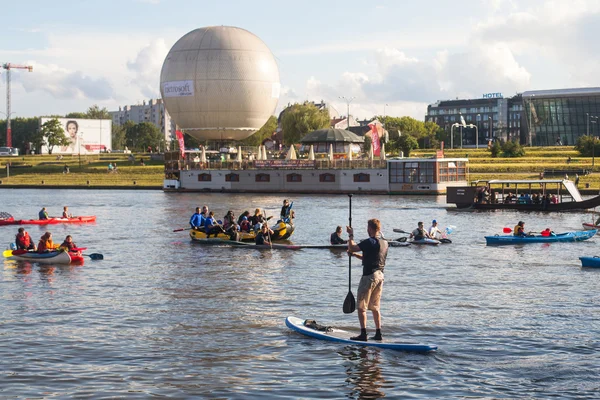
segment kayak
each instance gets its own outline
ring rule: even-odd
[[[557,234],[553,236],[547,236],[535,235],[522,237],[511,235],[505,235],[485,236],[487,246],[488,245],[505,245],[514,244],[537,243],[571,242],[581,241],[589,239],[594,236],[597,232],[596,230],[589,230],[587,231],[576,231]]]
[[[0,220],[0,225],[45,225],[65,223],[82,223],[95,222],[97,216],[81,216],[79,217],[63,218],[61,217],[51,218],[44,220],[16,220],[13,218],[10,220]]]
[[[56,251],[44,253],[31,252],[24,250],[13,250],[12,256],[8,257],[15,260],[35,262],[43,264],[60,264],[83,263],[84,259],[81,254],[63,251]]]
[[[599,232],[596,234],[600,234],[600,227],[599,225],[595,225],[590,223],[583,223],[583,228],[586,230],[596,230]]]
[[[434,239],[426,238],[422,238],[424,239],[416,240],[410,240],[409,243],[419,245],[438,245],[442,242],[441,241]]]
[[[592,257],[578,257],[581,261],[582,265],[582,267],[589,267],[600,268],[600,257],[596,256]]]
[[[349,338],[356,334],[336,328],[329,328],[329,331],[317,330],[304,325],[305,320],[291,316],[285,319],[286,326],[294,331],[309,337],[329,341],[352,345],[376,347],[381,348],[401,351],[425,353],[437,350],[437,346],[435,345],[400,343],[377,341],[357,341]]]

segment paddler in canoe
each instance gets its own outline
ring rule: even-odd
[[[65,206],[63,208],[62,218],[71,218],[73,217],[72,214],[69,213],[68,208],[69,207]]]
[[[31,250],[35,251],[36,249],[35,245],[27,231],[22,227],[18,228],[18,233],[15,238],[15,243],[17,247],[18,250]]]
[[[444,237],[444,233],[438,228],[438,225],[437,220],[434,219],[432,222],[432,226],[430,227],[428,232],[430,237],[430,238],[438,240]]]
[[[524,228],[524,224],[526,224],[522,221],[519,221],[517,225],[514,228],[513,232],[513,236],[521,237],[525,237],[529,236],[525,233]]]
[[[47,212],[46,207],[43,207],[38,214],[38,219],[41,220],[45,220],[49,219],[49,216]]]
[[[38,253],[43,253],[53,251],[55,250],[55,246],[52,239],[52,235],[51,232],[47,232],[43,234],[38,243],[37,250]]]
[[[415,240],[422,240],[426,238],[432,239],[428,232],[424,229],[424,223],[422,222],[418,222],[418,227],[410,233],[410,238],[412,238]]]
[[[341,237],[342,232],[342,228],[341,226],[337,226],[336,231],[331,234],[330,237],[330,244],[334,245],[343,244],[347,244],[348,242]]]
[[[73,242],[72,237],[71,235],[67,235],[64,241],[59,247],[60,249],[64,249],[70,252],[77,248],[77,245]]]
[[[374,336],[369,339],[374,340],[382,340],[380,304],[384,279],[384,270],[388,249],[388,242],[381,237],[381,222],[377,219],[372,219],[368,221],[367,230],[369,238],[364,240],[357,244],[354,240],[353,228],[347,225],[347,232],[349,236],[348,248],[348,252],[358,258],[362,259],[363,273],[358,287],[357,298],[358,317],[360,325],[361,331],[360,335],[351,338],[350,340],[367,341],[367,309],[372,311],[376,332]],[[362,255],[354,254],[361,251]]]
[[[191,227],[191,229],[195,229],[198,230],[203,226],[204,220],[203,222],[203,217],[201,213],[201,209],[200,207],[196,207],[195,212],[191,217],[189,223]]]
[[[262,224],[261,229],[257,234],[255,240],[255,244],[260,245],[271,245],[270,237],[274,232],[268,227],[267,223],[263,223],[265,224]]]

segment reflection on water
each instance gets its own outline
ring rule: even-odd
[[[98,216],[95,224],[54,226],[52,232],[72,235],[77,243],[105,256],[101,261],[86,259],[83,266],[41,265],[4,259],[0,276],[0,355],[4,373],[0,375],[0,397],[43,398],[103,397],[252,398],[269,396],[285,398],[474,398],[575,397],[598,392],[596,369],[600,362],[598,311],[600,304],[600,271],[581,268],[577,257],[598,255],[598,238],[580,243],[485,247],[484,235],[502,234],[502,229],[523,219],[533,231],[550,227],[556,232],[578,229],[590,217],[582,213],[555,214],[503,212],[480,213],[447,211],[441,197],[353,196],[352,221],[356,231],[366,236],[366,220],[379,217],[387,237],[396,237],[393,228],[411,231],[418,221],[437,219],[442,228],[453,224],[452,244],[433,247],[394,247],[389,250],[381,312],[387,341],[438,344],[439,352],[425,355],[353,347],[315,340],[289,331],[283,322],[290,315],[357,332],[356,315],[343,315],[341,307],[348,291],[348,257],[345,252],[320,249],[281,251],[192,245],[186,232],[171,232],[186,225],[195,206],[207,204],[221,219],[230,208],[236,212],[259,207],[269,215],[278,214],[283,196],[249,196],[241,194],[168,194],[148,191],[4,190],[0,192],[4,210],[19,218],[36,216],[40,203],[52,211],[67,205],[73,213]],[[348,223],[348,196],[298,196],[293,198],[297,219],[291,242],[299,244],[325,244],[336,226]],[[6,244],[14,239],[16,226],[0,226],[0,235]],[[352,260],[352,278],[354,294],[361,271],[360,261]],[[42,235],[47,227],[33,226],[27,229],[34,238]],[[36,198],[34,206],[22,199]]]

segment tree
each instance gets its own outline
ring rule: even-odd
[[[91,105],[93,106],[89,107],[86,113],[86,118],[91,119],[111,119],[111,117],[107,109],[105,108],[100,109],[98,105]]]
[[[364,139],[363,150],[365,154],[368,154],[372,146],[372,138],[369,136],[365,136]]]
[[[136,124],[131,121],[128,121],[124,124],[119,126],[119,125],[112,124],[111,133],[112,145],[113,149],[124,149],[126,142],[126,137],[127,123],[131,122],[132,126]]]
[[[256,132],[248,138],[242,140],[241,144],[249,146],[259,146],[265,139],[270,138],[277,128],[277,118],[274,116],[270,116],[266,123]]]
[[[80,112],[72,112],[65,115],[65,118],[80,119],[84,119],[88,118],[86,113]]]
[[[311,103],[306,102],[303,104],[295,104],[284,110],[282,120],[282,126],[285,144],[293,144],[298,143],[303,136],[312,131],[329,127],[330,121],[329,113],[327,109],[321,110]]]
[[[39,132],[39,118],[35,117],[29,118],[24,118],[18,117],[11,120],[12,137],[13,147],[16,147],[20,149],[22,154],[25,154],[25,150],[29,149],[27,146],[28,142],[33,144],[33,148],[37,148],[43,142],[43,138]],[[0,120],[0,146],[5,146],[6,135],[4,134],[6,131],[6,120]]]
[[[45,122],[42,126],[40,130],[41,135],[45,138],[45,143],[41,143],[47,145],[49,154],[52,154],[54,146],[69,146],[71,143],[70,139],[66,136],[63,129],[61,123],[55,118]]]
[[[131,147],[130,150],[145,151],[147,147],[158,148],[164,148],[164,138],[158,128],[154,124],[147,122],[143,122],[129,127],[126,131],[126,143],[131,143]]]
[[[414,149],[418,149],[419,147],[417,140],[412,136],[410,135],[405,135],[403,134],[398,140],[398,148],[404,153],[404,157],[408,157],[410,156],[410,152]]]

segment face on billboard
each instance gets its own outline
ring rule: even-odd
[[[66,127],[65,131],[66,131],[68,136],[72,139],[75,139],[77,135],[78,131],[78,125],[76,121],[72,120],[71,120],[66,123]]]

